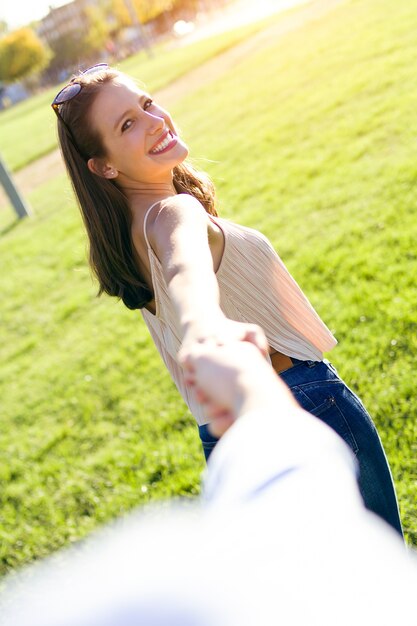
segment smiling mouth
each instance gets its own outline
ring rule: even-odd
[[[175,146],[178,140],[176,136],[174,136],[170,130],[167,130],[157,144],[154,145],[149,152],[151,154],[160,154],[165,152],[169,150]]]

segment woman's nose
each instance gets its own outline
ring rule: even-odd
[[[154,134],[164,129],[165,125],[165,121],[162,117],[149,113],[146,114],[149,115],[150,120],[149,129],[150,134]]]

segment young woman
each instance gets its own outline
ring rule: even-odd
[[[338,376],[336,371],[322,356],[335,346],[336,340],[314,310],[265,237],[260,233],[217,217],[213,187],[208,178],[185,162],[188,152],[169,115],[129,78],[106,65],[98,65],[75,77],[56,97],[52,105],[58,117],[58,131],[61,150],[80,206],[90,243],[90,263],[99,283],[99,291],[120,298],[129,309],[140,309],[154,341],[181,394],[197,420],[206,459],[217,441],[207,430],[208,417],[193,390],[187,387],[181,362],[194,342],[252,341],[263,352],[302,406],[332,427],[354,451],[359,463],[359,484],[366,506],[382,517],[401,534],[401,526],[393,483],[385,455],[374,425],[360,401]]]

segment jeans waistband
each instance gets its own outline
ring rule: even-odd
[[[279,374],[283,381],[289,386],[306,384],[318,381],[331,380],[335,382],[340,379],[334,367],[326,360],[321,361],[303,360],[296,359],[291,357],[291,361],[293,362],[293,366]]]
[[[291,360],[294,366],[295,365],[306,363],[306,361],[300,360],[293,357],[290,357]]]

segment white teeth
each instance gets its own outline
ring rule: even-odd
[[[172,139],[172,138],[169,132],[165,139],[156,146],[150,151],[153,153],[157,153],[162,151],[163,150],[171,143]]]

